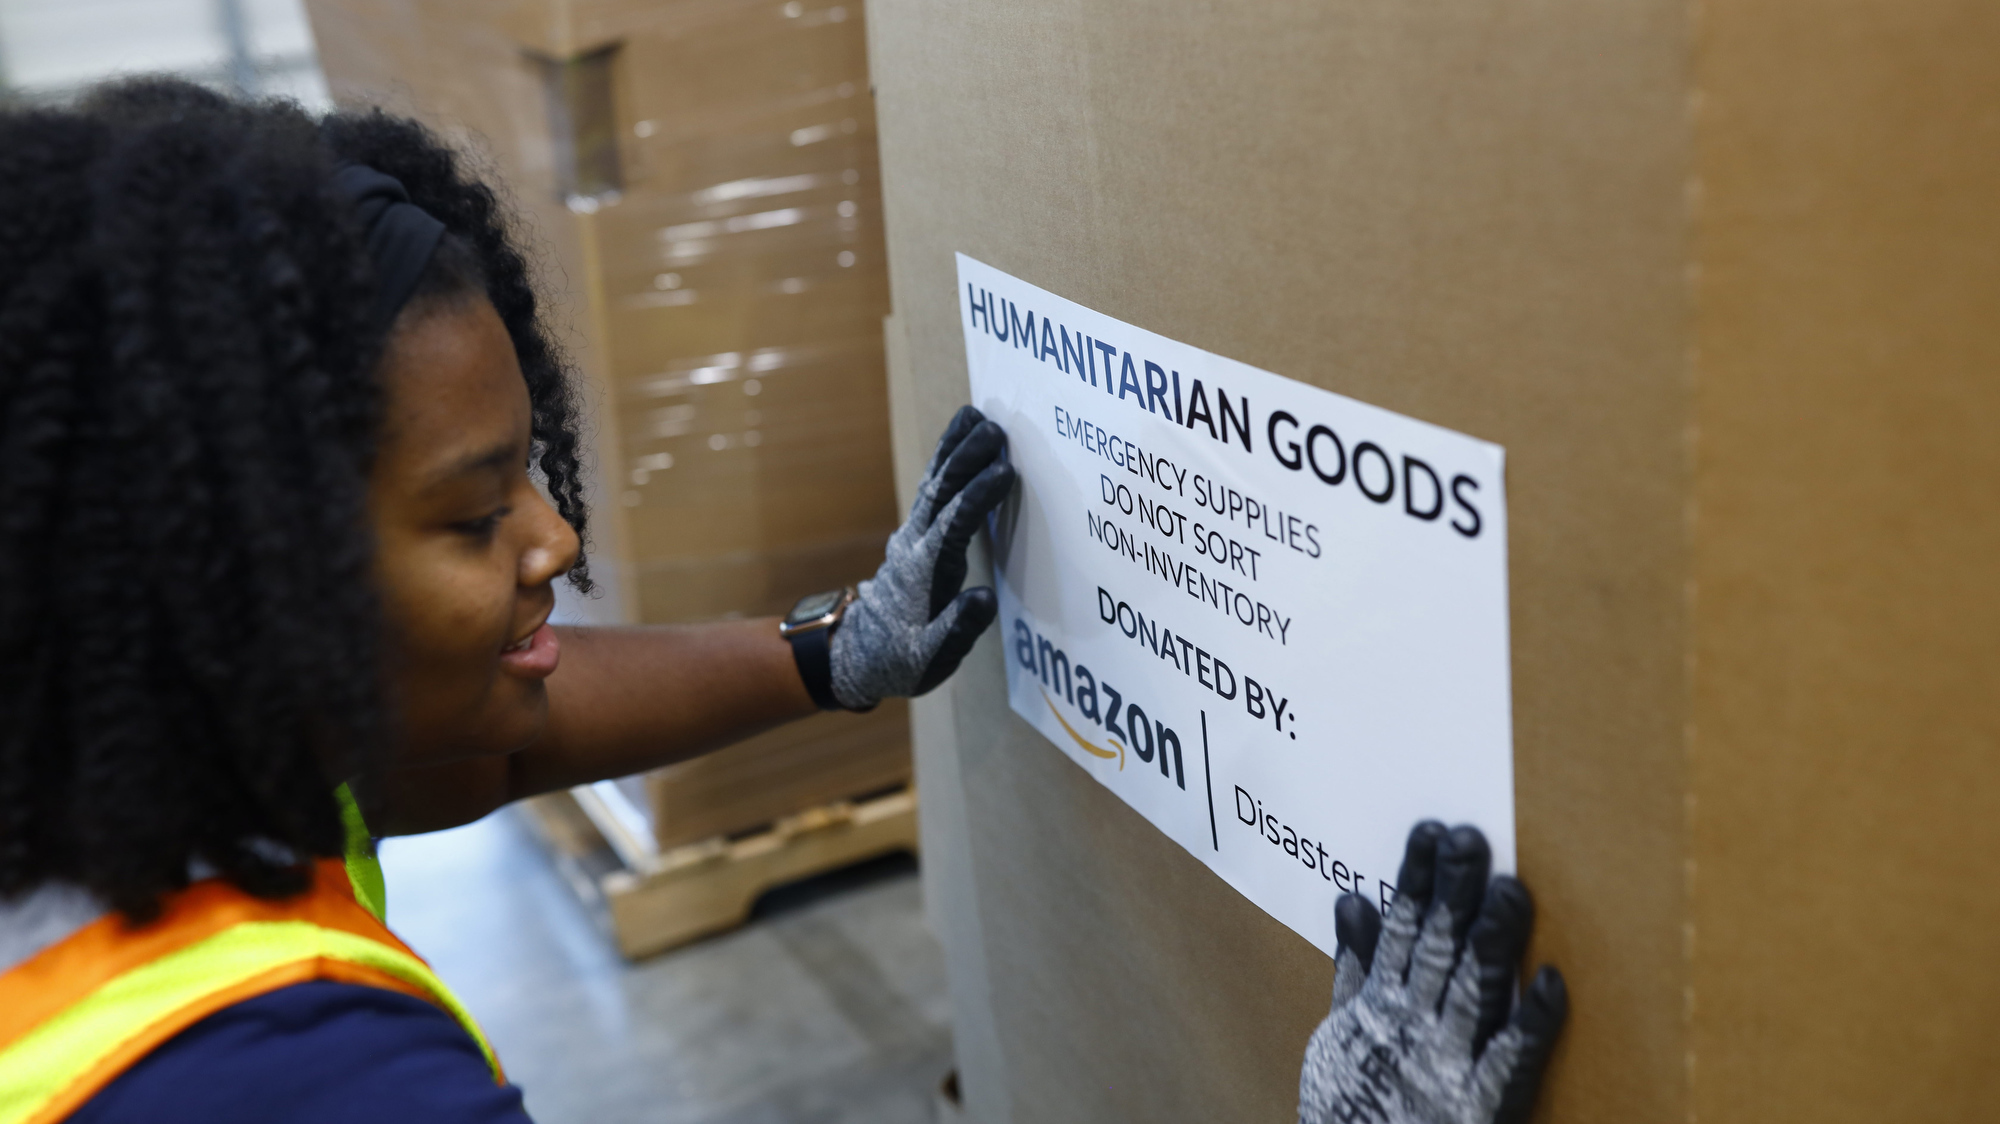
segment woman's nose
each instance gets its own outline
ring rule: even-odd
[[[575,565],[580,553],[580,539],[577,533],[548,502],[538,497],[538,534],[536,540],[523,552],[520,562],[520,581],[522,585],[535,586],[549,583],[566,573]]]

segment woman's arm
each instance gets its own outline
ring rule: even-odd
[[[558,628],[562,649],[558,670],[547,679],[549,714],[545,734],[531,746],[504,757],[468,759],[392,772],[367,802],[371,827],[382,834],[412,834],[468,823],[511,801],[581,783],[636,773],[702,754],[816,712],[799,674],[789,643],[780,637],[775,617],[694,625],[633,628]]]
[[[815,706],[775,618],[688,626],[561,629],[561,661],[547,681],[549,715],[543,735],[514,754],[396,771],[360,797],[372,828],[385,834],[417,833],[469,822],[512,800],[584,782],[630,774],[692,757],[814,712]],[[947,677],[998,612],[993,589],[963,590],[969,540],[1013,485],[1014,473],[1004,458],[1005,434],[967,406],[950,423],[927,470],[909,518],[888,541],[884,564],[850,604],[828,643],[832,698],[844,706],[863,710],[886,698],[923,694]]]
[[[628,775],[698,755],[817,712],[799,674],[790,643],[780,636],[776,617],[685,626],[561,629],[562,663],[549,681],[549,723],[543,739],[514,757],[511,800],[601,778]]]

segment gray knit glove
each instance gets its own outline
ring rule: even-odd
[[[1306,1124],[1520,1124],[1528,1117],[1551,1049],[1567,1014],[1566,988],[1558,971],[1543,966],[1513,1015],[1514,973],[1532,928],[1533,903],[1520,881],[1504,876],[1489,880],[1490,849],[1478,829],[1426,822],[1412,830],[1387,921],[1360,895],[1345,894],[1336,905],[1337,955],[1332,1010],[1309,1042],[1300,1078],[1300,1121]]]
[[[923,695],[947,678],[998,613],[996,596],[989,586],[959,592],[967,572],[966,550],[973,534],[1014,485],[1015,473],[1004,457],[1006,438],[1002,430],[969,405],[958,412],[941,438],[908,519],[888,541],[885,560],[874,578],[860,583],[857,596],[832,634],[830,653],[834,698],[847,708],[866,709],[886,698]]]

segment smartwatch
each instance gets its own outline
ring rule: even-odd
[[[831,635],[858,594],[853,586],[812,594],[800,599],[780,623],[780,635],[790,642],[801,678],[811,698],[823,710],[845,709],[834,695],[831,676]]]

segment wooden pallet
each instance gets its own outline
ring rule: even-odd
[[[661,851],[654,847],[643,818],[614,785],[604,782],[526,801],[527,810],[573,888],[599,913],[625,957],[639,958],[740,926],[747,920],[758,897],[772,888],[886,854],[918,849],[915,790],[909,787],[856,801],[841,801],[809,809],[742,836],[710,839]]]

